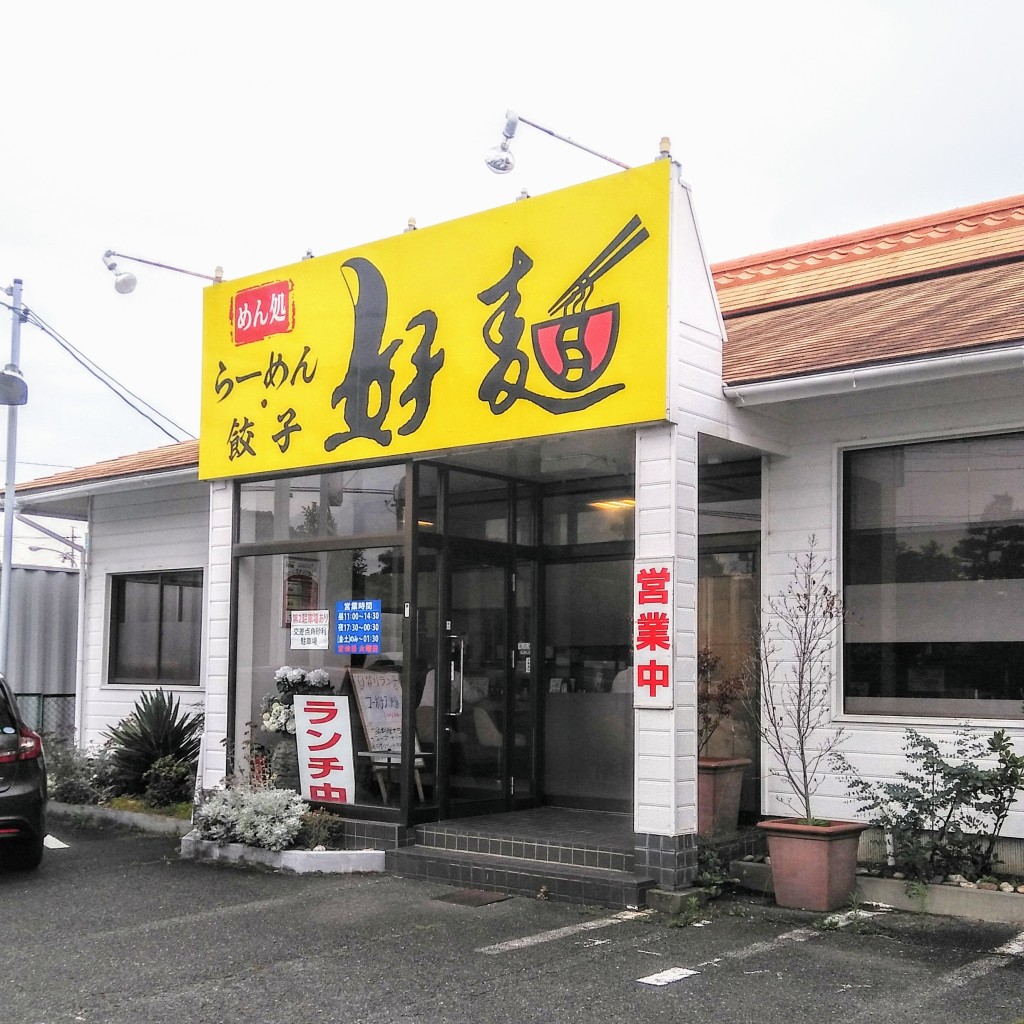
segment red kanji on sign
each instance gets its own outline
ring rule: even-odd
[[[329,782],[321,785],[312,785],[310,788],[310,799],[325,802],[347,803],[347,790],[343,787],[332,786]]]
[[[652,698],[656,695],[657,687],[667,687],[669,682],[669,666],[659,664],[652,660],[645,665],[637,664],[637,686],[641,688],[645,686],[649,687],[649,693]]]
[[[310,771],[310,779],[316,779],[323,778],[335,771],[343,770],[344,766],[336,757],[310,757],[308,763],[308,767]]]
[[[636,580],[638,585],[637,600],[639,604],[646,604],[650,603],[669,604],[668,589],[668,584],[670,580],[670,570],[666,568],[650,569],[641,569],[637,575]]]
[[[318,751],[328,749],[336,744],[341,738],[341,734],[334,732],[329,739],[322,743],[317,744],[309,743],[309,751]],[[306,734],[320,739],[325,735],[317,730],[309,729]]]
[[[234,331],[234,342],[236,346],[252,343],[274,335],[291,332],[294,327],[294,305],[292,299],[292,282],[288,280],[277,281],[240,291],[233,297],[231,304],[231,319]]]
[[[662,650],[670,650],[669,615],[664,612],[646,612],[639,615],[637,623],[636,649]]]
[[[307,710],[311,715],[310,720],[311,724],[323,724],[334,720],[338,714],[338,707],[331,701],[308,700],[305,705]],[[324,717],[316,718],[311,717],[314,713],[322,715]]]

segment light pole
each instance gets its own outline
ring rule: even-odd
[[[60,550],[53,547],[41,545],[29,545],[28,550],[33,553],[44,552],[52,553],[58,556],[61,562],[66,564],[74,568],[78,566],[73,550]]]
[[[2,566],[0,570],[0,674],[6,671],[9,647],[11,588],[12,584],[13,528],[15,513],[15,493],[17,458],[17,408],[27,402],[27,385],[19,369],[20,353],[20,329],[25,316],[22,306],[22,279],[15,279],[6,293],[11,296],[12,327],[10,361],[0,374],[0,404],[8,407],[7,422],[4,515]]]

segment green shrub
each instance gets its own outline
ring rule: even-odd
[[[1015,754],[1007,732],[998,729],[985,739],[966,727],[956,731],[951,758],[943,757],[937,742],[909,727],[905,732],[904,750],[910,767],[897,773],[897,781],[880,783],[861,778],[846,759],[837,755],[833,760],[834,769],[843,775],[860,811],[871,813],[871,822],[892,838],[895,867],[913,879],[929,880],[939,875],[960,874],[973,879],[992,871],[996,862],[995,844],[1018,792],[1024,787],[1024,757]],[[979,765],[987,760],[995,760],[995,766],[987,769]]]
[[[199,838],[221,843],[235,842],[276,851],[282,850],[292,845],[301,827],[306,804],[298,794],[284,790],[265,789],[257,791],[235,790],[215,791],[196,811],[192,821]]]
[[[142,693],[132,713],[105,733],[116,793],[125,794],[142,794],[146,787],[145,776],[159,759],[168,757],[178,762],[193,763],[198,760],[203,724],[203,715],[180,712],[178,700],[161,689]]]
[[[329,810],[317,809],[308,811],[302,815],[301,828],[295,840],[295,845],[300,848],[313,850],[321,846],[326,849],[335,850],[345,849],[344,819]]]
[[[49,794],[52,799],[68,803],[92,805],[107,802],[115,787],[108,749],[104,747],[79,748],[73,742],[52,738],[45,743]]]
[[[169,756],[157,759],[143,777],[146,787],[144,796],[147,803],[155,807],[164,807],[174,804],[190,801],[193,796],[196,767],[194,763],[184,763]]]
[[[68,804],[93,805],[102,801],[108,795],[104,779],[97,771],[98,763],[105,759],[105,752],[91,753],[81,750],[73,742],[52,738],[45,743],[49,795],[51,799]]]

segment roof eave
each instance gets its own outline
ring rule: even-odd
[[[1024,345],[1016,345],[979,351],[968,351],[881,364],[748,383],[722,385],[725,398],[742,407],[760,406],[924,383],[946,379],[985,375],[1024,368]]]
[[[67,506],[78,501],[87,503],[88,499],[102,493],[128,490],[179,483],[198,482],[198,466],[194,465],[146,473],[110,477],[16,493],[16,499],[18,511],[40,514],[56,514],[46,509],[59,505]]]

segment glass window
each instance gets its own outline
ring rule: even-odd
[[[200,680],[200,650],[202,625],[203,571],[199,569],[111,576],[111,634],[108,682],[135,684],[198,685]]]
[[[633,560],[585,560],[545,567],[545,659],[541,680],[545,727],[544,789],[549,802],[609,810],[626,810],[631,806],[633,778],[633,720],[630,666]]]
[[[1019,612],[1024,603],[1024,435],[1004,435],[848,452],[844,458],[844,595],[848,613],[844,650],[844,702],[847,712],[983,718],[1019,717],[1024,681],[1024,633]]]
[[[240,499],[239,542],[254,543],[302,538],[346,537],[401,532],[404,523],[405,485],[405,465],[377,466],[306,476],[242,482],[239,487]]]
[[[276,692],[274,678],[278,668],[285,665],[304,670],[324,669],[330,677],[330,693],[348,696],[355,769],[355,803],[398,807],[403,773],[397,754],[391,761],[374,756],[373,721],[367,716],[380,712],[388,715],[387,750],[401,750],[401,705],[404,674],[404,565],[401,547],[391,546],[248,556],[237,559],[238,582],[236,659],[236,763],[246,763],[247,740],[274,764],[288,754],[277,749],[294,745],[294,737],[263,728],[262,710],[265,699]],[[354,616],[357,622],[379,621],[379,640],[372,643],[373,650],[359,652],[348,650],[357,645],[338,635],[338,613]],[[327,638],[308,643],[291,626],[291,611],[300,610],[328,610],[331,624]],[[386,697],[375,698],[372,706],[359,707],[361,696],[367,699],[367,680],[378,680]],[[357,692],[353,678],[357,672],[363,689]],[[422,773],[416,775],[422,788]]]
[[[509,539],[509,509],[508,486],[504,481],[462,472],[453,471],[449,474],[447,516],[445,531],[449,536],[485,540],[506,543]]]
[[[545,545],[560,546],[633,540],[635,504],[632,482],[615,488],[545,496],[543,507],[543,537]]]

